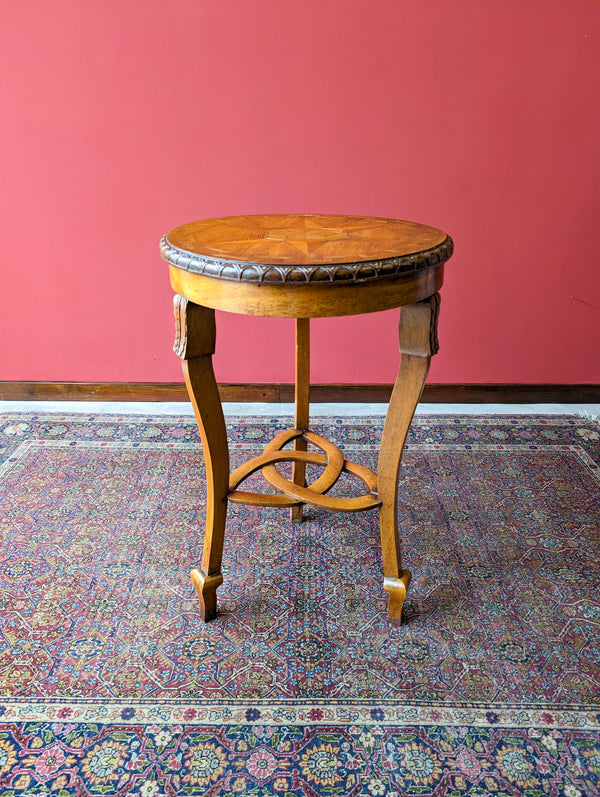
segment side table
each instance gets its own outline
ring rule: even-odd
[[[452,239],[438,229],[410,222],[374,217],[327,215],[281,215],[269,214],[218,218],[193,222],[173,229],[160,242],[161,255],[169,264],[176,325],[175,352],[179,355],[203,445],[207,484],[206,525],[201,566],[190,573],[205,622],[215,618],[217,607],[216,591],[222,582],[221,565],[228,502],[290,509],[292,522],[301,520],[304,503],[333,511],[351,512],[378,509],[383,563],[383,587],[388,593],[388,620],[399,625],[411,574],[401,564],[401,545],[397,517],[398,478],[403,448],[412,418],[423,389],[432,356],[438,351],[437,324],[444,265],[453,253]],[[309,430],[309,318],[358,314],[401,307],[399,334],[401,362],[383,428],[377,472],[347,460],[336,445]],[[277,435],[261,454],[230,473],[226,429],[212,363],[215,346],[215,309],[255,316],[296,318],[295,427]],[[350,498],[327,495],[343,471],[351,474],[364,484],[365,494]],[[244,479],[259,470],[276,494],[258,493],[243,489]],[[306,463],[324,466],[321,475],[309,486],[306,482]],[[278,462],[293,462],[291,478],[285,478],[276,468]],[[309,443],[321,453],[307,450]]]

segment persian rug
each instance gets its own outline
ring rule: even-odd
[[[600,592],[600,424],[572,416],[420,416],[413,422],[400,479],[400,517],[405,565],[414,572],[403,626],[387,624],[376,513],[335,515],[308,508],[305,523],[292,525],[286,510],[230,506],[218,617],[210,625],[201,622],[188,572],[200,561],[204,518],[204,470],[199,436],[191,417],[15,414],[0,417],[0,795],[193,795],[311,797],[326,795],[480,795],[546,797],[595,795],[600,790]],[[351,459],[375,467],[382,422],[380,418],[314,419],[312,427],[339,445]],[[232,465],[240,465],[287,425],[285,418],[229,419]],[[335,488],[348,495],[353,485],[342,482]]]

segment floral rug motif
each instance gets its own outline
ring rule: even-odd
[[[405,566],[414,573],[402,627],[387,625],[376,513],[333,515],[308,507],[304,524],[291,525],[287,511],[230,505],[217,620],[201,622],[188,573],[200,560],[204,518],[204,469],[198,433],[191,417],[22,414],[0,415],[0,794],[5,795],[299,795],[593,795],[600,791],[600,590],[600,424],[572,416],[418,416],[413,423],[401,471],[399,508]],[[375,468],[382,420],[368,418],[314,419],[312,429],[334,441],[351,459]],[[285,418],[228,420],[232,467],[255,455],[286,423]],[[351,480],[341,480],[334,490],[351,495]]]

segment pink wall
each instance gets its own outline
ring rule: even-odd
[[[600,2],[589,0],[123,0],[98,3],[75,0],[1,1],[0,70],[2,122],[0,133],[2,295],[0,299],[0,380],[111,381],[179,381],[180,365],[172,351],[171,290],[157,247],[161,234],[179,223],[209,216],[257,212],[343,212],[408,218],[443,228],[455,238],[457,252],[447,268],[442,304],[441,349],[429,379],[436,382],[600,382],[599,263],[600,211]],[[317,382],[391,382],[396,371],[396,312],[313,322],[313,380]],[[220,315],[216,370],[220,381],[292,381],[292,322]]]

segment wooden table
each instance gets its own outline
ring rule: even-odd
[[[332,511],[352,512],[378,509],[383,561],[383,587],[389,594],[388,619],[398,624],[412,573],[402,568],[397,513],[397,485],[403,446],[428,373],[431,356],[438,352],[437,323],[444,266],[454,250],[452,240],[441,230],[415,223],[372,217],[325,215],[253,215],[196,221],[173,229],[161,241],[161,256],[169,263],[176,324],[175,350],[182,360],[184,376],[199,428],[205,457],[207,484],[206,525],[201,567],[190,572],[205,622],[216,617],[216,591],[222,582],[221,565],[228,502],[290,508],[292,521],[301,521],[304,503]],[[382,433],[377,472],[346,460],[337,446],[309,430],[309,318],[348,315],[385,310],[401,306],[399,333],[401,361]],[[248,315],[296,318],[296,375],[294,428],[277,435],[261,455],[230,473],[226,428],[211,359],[215,348],[215,309]],[[351,499],[327,495],[342,472],[350,473],[364,484],[365,494]],[[277,493],[267,494],[244,490],[243,481],[258,469]],[[323,466],[322,474],[311,485],[306,485],[305,472],[307,462]],[[291,479],[285,478],[276,468],[277,462],[293,462]],[[321,453],[306,449],[309,442]]]

